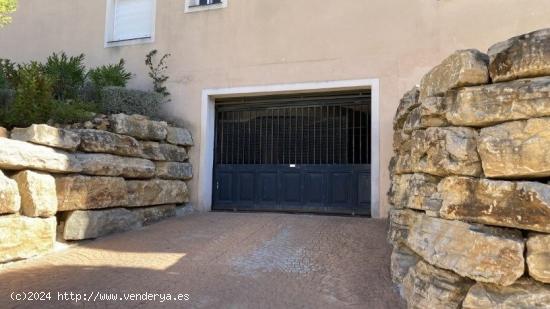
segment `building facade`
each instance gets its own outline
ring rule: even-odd
[[[245,0],[21,0],[12,23],[0,30],[0,57],[16,61],[43,60],[53,52],[62,50],[70,54],[85,53],[87,64],[93,66],[117,62],[121,57],[126,60],[128,70],[135,74],[129,87],[151,89],[143,60],[152,48],[173,55],[169,60],[169,90],[173,97],[166,111],[182,119],[194,136],[196,145],[190,154],[196,175],[190,184],[192,206],[200,210],[211,210],[214,203],[225,201],[217,191],[226,174],[236,176],[237,182],[228,181],[231,189],[226,199],[243,204],[231,194],[253,186],[250,201],[258,201],[257,195],[268,210],[288,210],[278,204],[283,200],[291,204],[293,196],[308,196],[310,209],[327,209],[325,204],[315,204],[316,195],[326,194],[336,205],[339,199],[356,204],[365,201],[373,217],[386,217],[388,208],[385,196],[389,186],[388,164],[392,153],[392,119],[401,94],[416,84],[427,71],[455,49],[475,48],[486,52],[490,43],[549,26],[550,3],[545,0],[518,1],[514,0],[393,0],[350,0],[346,1],[282,0],[250,1]],[[304,146],[287,136],[283,143],[291,143],[286,153],[275,155],[276,133],[291,136],[306,134],[301,139],[314,143],[320,138],[319,146]],[[369,100],[365,117],[357,109],[343,106],[365,98]],[[220,147],[236,144],[237,149],[226,153],[236,154],[238,159],[223,161]],[[262,165],[263,171],[240,169],[246,163]],[[260,140],[262,136],[271,138],[258,143],[264,148],[238,146]],[[252,128],[260,128],[258,135],[234,136]],[[350,186],[357,187],[349,201],[343,192]],[[345,143],[351,148],[361,144],[359,153],[342,148]],[[319,166],[296,174],[301,165]],[[257,151],[260,157],[256,163],[247,153]],[[336,165],[343,169],[323,174]],[[320,161],[311,156],[317,152],[324,158]],[[304,116],[307,111],[316,113],[320,116]],[[274,124],[282,119],[287,127]],[[311,101],[333,103],[311,105]],[[354,136],[342,142],[346,133]],[[264,125],[262,130],[252,118]],[[353,181],[342,175],[354,175]],[[231,138],[223,143],[221,136]]]

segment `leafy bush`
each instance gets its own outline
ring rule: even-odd
[[[164,98],[161,94],[154,92],[144,92],[146,91],[128,89],[120,87],[106,87],[101,90],[101,104],[100,109],[102,113],[109,114],[119,113],[134,114],[141,114],[155,118],[160,115],[161,107],[164,102]]]
[[[166,59],[172,55],[168,54],[164,54],[156,65],[153,63],[153,59],[159,51],[153,50],[146,55],[145,63],[149,70],[148,76],[153,79],[153,83],[154,91],[160,94],[165,97],[169,96],[170,94],[164,84],[169,78],[165,73],[168,67],[166,63]]]
[[[97,111],[97,107],[94,103],[78,101],[56,101],[53,105],[50,114],[50,118],[54,123],[65,124],[70,124],[79,122],[83,122],[89,120],[93,118]]]
[[[76,99],[78,96],[79,90],[85,81],[86,69],[83,63],[84,61],[84,54],[68,57],[63,51],[60,54],[54,53],[49,57],[43,67],[44,72],[47,74],[52,81],[53,85],[53,97],[58,100]]]
[[[46,122],[49,118],[53,103],[52,96],[52,82],[49,76],[45,75],[41,68],[40,64],[36,62],[30,62],[32,63],[21,66],[18,71],[18,85],[13,103],[9,105],[5,111],[4,120],[8,126],[25,126],[34,123],[41,123]]]
[[[127,83],[132,77],[132,73],[126,71],[125,67],[125,63],[124,59],[121,59],[118,64],[112,64],[106,65],[93,69],[88,72],[88,76],[94,85],[99,89],[109,86],[121,87],[125,87]]]
[[[15,90],[6,88],[0,88],[0,108],[6,108],[13,102],[15,95]]]
[[[8,59],[0,59],[0,89],[6,88],[10,88],[14,89],[17,85],[17,69],[16,64]]]

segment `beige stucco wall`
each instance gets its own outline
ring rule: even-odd
[[[208,88],[219,88],[338,80],[380,78],[380,147],[381,169],[380,178],[381,216],[387,215],[386,195],[389,185],[387,166],[392,154],[392,118],[401,94],[418,82],[423,74],[454,50],[464,48],[477,48],[484,51],[493,43],[521,33],[550,26],[550,0],[356,0],[334,1],[302,0],[229,0],[228,8],[204,12],[184,13],[184,0],[157,0],[156,39],[154,44],[109,48],[104,48],[106,0],[20,0],[20,5],[12,24],[0,30],[0,57],[21,61],[45,58],[50,52],[62,50],[73,54],[85,52],[89,65],[97,65],[125,58],[129,69],[137,75],[130,86],[143,88],[150,87],[143,63],[144,55],[153,48],[173,55],[169,62],[170,90],[173,96],[172,111],[183,119],[198,143],[200,136],[201,90]],[[192,203],[197,206],[198,176],[191,183]],[[198,173],[200,149],[196,146],[191,153],[192,162]]]

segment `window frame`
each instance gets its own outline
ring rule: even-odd
[[[228,1],[230,0],[221,0],[221,3],[202,5],[191,5],[191,0],[185,0],[185,13],[189,13],[205,11],[226,8],[228,5]]]
[[[152,22],[151,29],[151,36],[149,37],[136,38],[121,40],[113,40],[115,18],[116,4],[117,0],[106,0],[106,19],[104,41],[104,47],[107,48],[112,47],[133,45],[154,43],[155,39],[156,12],[157,6],[157,0],[151,0],[153,3],[152,15],[151,22]]]

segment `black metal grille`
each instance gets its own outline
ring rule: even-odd
[[[320,95],[278,96],[223,100],[217,102],[216,141],[215,155],[217,164],[370,164],[370,104],[371,100],[370,91],[364,92],[346,92]]]

